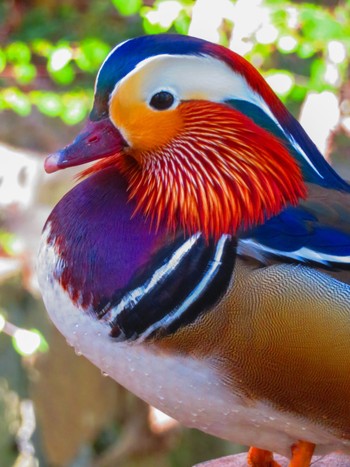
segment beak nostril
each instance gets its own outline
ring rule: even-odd
[[[94,135],[95,136],[91,136],[87,141],[89,143],[94,143],[98,141],[99,140],[98,136]]]

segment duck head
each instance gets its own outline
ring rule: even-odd
[[[219,238],[222,234],[232,234],[263,222],[278,213],[288,204],[295,205],[306,193],[302,168],[312,177],[319,177],[319,171],[301,146],[306,142],[297,143],[295,134],[296,122],[257,71],[244,59],[228,49],[196,38],[174,35],[158,35],[132,39],[116,47],[105,60],[96,79],[94,104],[87,124],[72,144],[47,158],[45,166],[48,172],[95,161],[82,175],[87,176],[111,166],[117,167],[127,181],[129,198],[136,202],[136,211],[149,219],[154,227],[165,224],[170,231],[182,230],[188,234],[201,231],[205,237]]]

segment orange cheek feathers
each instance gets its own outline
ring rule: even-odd
[[[281,141],[270,133],[258,126],[246,116],[226,105],[204,101],[193,101],[182,104],[175,110],[156,113],[144,106],[136,116],[129,108],[126,115],[120,113],[119,103],[112,101],[111,106],[115,113],[113,119],[115,125],[119,115],[123,115],[122,124],[128,121],[128,134],[133,144],[126,153],[99,162],[84,172],[83,176],[113,165],[117,166],[127,179],[130,199],[135,199],[137,206],[136,211],[141,212],[156,227],[163,223],[173,232],[181,228],[188,234],[201,231],[206,238],[213,237],[218,238],[225,233],[232,234],[262,223],[278,213],[288,205],[297,205],[301,199],[306,197],[307,191],[300,168],[295,160]],[[144,117],[152,112],[148,122]]]
[[[178,109],[181,114],[183,123],[182,129],[169,141],[158,148],[141,152],[139,163],[131,163],[127,159],[121,158],[121,167],[129,182],[130,197],[136,199],[139,210],[157,226],[164,221],[170,230],[183,229],[188,235],[201,230],[207,238],[212,236],[217,238],[225,233],[234,234],[241,229],[245,229],[262,223],[269,218],[277,214],[289,204],[295,205],[306,196],[306,189],[299,166],[282,142],[241,113],[223,104],[212,103],[203,101],[194,101],[179,105]]]
[[[128,99],[126,95],[126,91],[124,88],[122,93],[118,92],[118,94],[112,98],[110,105],[110,118],[119,130],[120,130],[134,152],[134,157],[141,151],[149,151],[156,150],[170,143],[170,141],[182,132],[183,128],[183,120],[181,114],[177,108],[170,110],[160,111],[154,110],[148,107],[147,103],[141,102],[135,102],[136,99]]]

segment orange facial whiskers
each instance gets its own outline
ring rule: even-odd
[[[166,144],[147,151],[138,150],[134,154],[132,148],[125,154],[115,160],[128,181],[129,198],[136,200],[137,205],[136,212],[141,212],[150,219],[153,226],[157,226],[164,222],[171,231],[181,229],[189,235],[200,230],[206,238],[210,237],[219,238],[223,233],[234,234],[240,229],[245,229],[261,223],[280,212],[287,204],[296,205],[300,198],[306,197],[306,189],[299,166],[282,141],[257,125],[248,117],[224,104],[213,103],[205,101],[190,101],[179,105],[178,110],[181,114],[183,124],[180,133]]]
[[[137,211],[141,211],[157,225],[161,222],[165,222],[170,230],[174,230],[180,227],[188,234],[201,230],[206,237],[213,236],[218,237],[224,233],[234,234],[240,228],[244,229],[260,223],[281,211],[288,203],[294,205],[307,194],[299,166],[282,142],[273,135],[258,126],[249,118],[226,105],[199,101],[181,104],[180,109],[183,119],[183,131],[167,145],[137,155],[137,163],[133,157],[121,159],[123,171],[129,182],[130,197],[137,200]]]

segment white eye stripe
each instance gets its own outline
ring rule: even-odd
[[[183,100],[203,99],[215,102],[223,102],[229,100],[239,100],[249,102],[260,108],[283,132],[297,152],[302,156],[312,169],[320,178],[324,178],[306,152],[292,135],[284,129],[269,106],[259,93],[255,92],[248,83],[243,75],[237,72],[226,63],[221,60],[208,55],[178,55],[163,54],[154,56],[141,61],[122,79],[116,84],[110,96],[109,104],[124,83],[131,79],[136,75],[140,75],[138,80],[139,88],[135,90],[137,95],[136,99],[149,105],[150,98],[159,90],[171,90],[177,98],[177,104]]]
[[[125,77],[117,84],[117,86],[134,75],[140,73],[142,76],[141,92],[142,96],[146,97],[155,92],[161,90],[170,90],[176,94],[181,99],[191,98],[191,95],[198,95],[199,92],[205,94],[207,98],[213,101],[222,101],[228,98],[245,98],[252,101],[252,97],[248,98],[249,94],[255,94],[242,76],[236,73],[225,63],[219,60],[209,56],[194,56],[168,55],[167,54],[150,57],[142,61]]]

